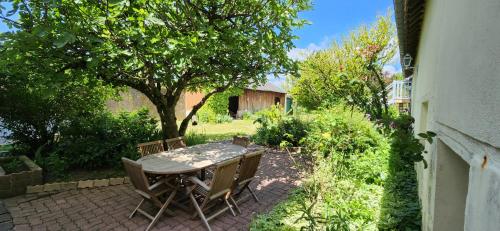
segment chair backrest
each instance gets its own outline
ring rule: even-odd
[[[215,198],[230,191],[233,185],[235,176],[241,157],[238,157],[221,163],[216,166],[213,177],[210,187],[210,191],[207,195],[211,198]]]
[[[123,164],[132,184],[136,189],[145,193],[149,194],[150,190],[148,189],[149,187],[149,183],[145,174],[143,170],[142,165],[132,160],[123,157],[122,160]]]
[[[143,143],[141,143],[137,145],[139,153],[142,155],[140,156],[145,156],[151,154],[159,153],[164,151],[163,143],[162,140],[156,140],[158,141],[154,141]]]
[[[253,179],[256,173],[262,156],[265,151],[266,150],[260,150],[258,151],[252,152],[245,155],[244,156],[241,162],[239,172],[238,178],[237,180],[238,184],[243,184]]]
[[[233,139],[232,143],[236,145],[238,145],[242,146],[246,148],[250,143],[250,139],[248,137],[234,136]]]
[[[175,149],[182,148],[186,147],[185,140],[184,142],[184,137],[175,137],[177,138],[173,138],[165,140],[166,143],[169,150],[173,150]]]

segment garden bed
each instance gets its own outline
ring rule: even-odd
[[[9,170],[10,174],[0,176],[0,198],[8,197],[17,195],[25,193],[27,186],[32,185],[37,185],[42,183],[42,169],[31,160],[25,156],[20,156],[18,157],[10,157],[0,158],[0,163],[5,163],[3,166],[10,164],[12,164],[13,169]],[[18,159],[21,163],[15,160],[13,159]]]

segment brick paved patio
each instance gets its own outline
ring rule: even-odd
[[[140,199],[129,184],[91,189],[73,190],[50,195],[37,196],[31,195],[9,198],[4,201],[13,218],[14,230],[143,230],[150,221],[139,214],[129,220],[128,216],[138,203]],[[262,160],[257,177],[252,186],[261,200],[260,204],[255,203],[250,198],[242,202],[240,206],[243,213],[234,218],[229,211],[210,222],[212,230],[247,230],[253,216],[268,211],[277,203],[286,198],[289,191],[299,183],[299,174],[291,165],[291,161],[286,153],[268,152]],[[164,215],[154,228],[154,230],[206,230],[199,219],[191,220],[188,214],[175,208],[176,216]]]

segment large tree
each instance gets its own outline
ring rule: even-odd
[[[395,29],[389,13],[389,16],[381,17],[370,27],[362,26],[348,36],[344,37],[341,42],[334,42],[329,48],[315,52],[309,56],[299,64],[299,75],[290,77],[294,85],[291,90],[292,94],[300,104],[308,108],[313,109],[323,106],[329,106],[341,101],[351,106],[355,106],[372,115],[374,119],[379,119],[388,113],[387,95],[386,88],[389,79],[383,74],[383,67],[394,57],[397,47],[397,42],[395,36]]]
[[[15,32],[3,37],[4,42],[24,42],[31,39],[52,41],[52,44],[40,44],[46,49],[53,51],[61,57],[54,65],[46,63],[43,55],[34,55],[32,62],[39,62],[58,72],[78,71],[102,80],[115,86],[127,86],[139,90],[155,104],[159,114],[164,138],[170,138],[184,134],[192,117],[197,111],[212,95],[232,87],[241,87],[251,84],[260,84],[266,81],[266,76],[270,74],[285,74],[295,70],[295,63],[287,57],[287,52],[293,48],[293,29],[304,24],[303,20],[298,20],[298,12],[309,8],[309,0],[116,0],[102,0],[22,1],[14,0],[14,10],[0,16],[7,23],[16,28]],[[175,107],[183,91],[202,91],[207,92],[201,101],[196,104],[178,128],[175,115]],[[9,18],[9,14],[20,16],[15,20]],[[25,53],[34,53],[27,49]]]

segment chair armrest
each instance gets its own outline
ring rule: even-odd
[[[204,189],[208,191],[209,189],[210,191],[210,187],[208,186],[202,181],[196,177],[194,176],[192,176],[188,178],[189,180],[190,181],[199,185],[204,188]]]

